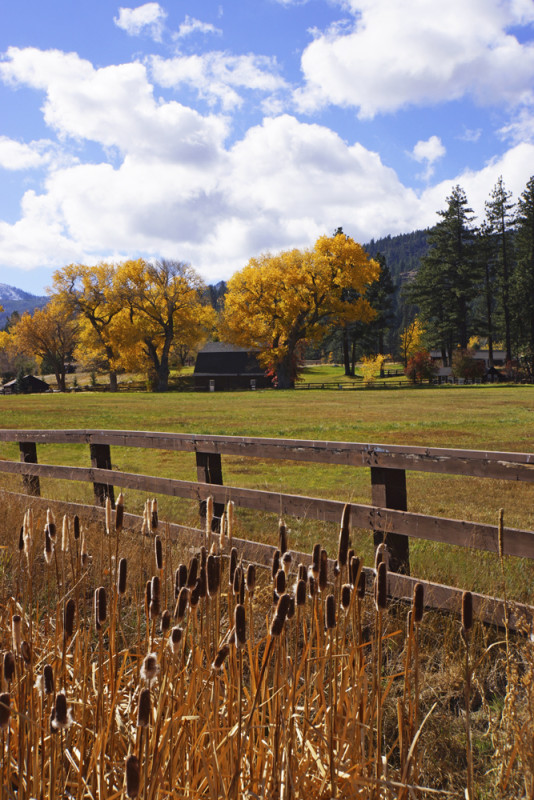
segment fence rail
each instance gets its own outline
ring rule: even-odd
[[[534,454],[357,443],[155,432],[97,430],[0,430],[0,442],[15,442],[19,444],[20,461],[0,459],[0,472],[21,475],[25,492],[33,497],[40,496],[40,477],[93,483],[96,502],[101,506],[108,495],[113,501],[114,487],[137,489],[145,492],[194,499],[198,502],[201,518],[205,516],[205,501],[211,494],[215,505],[214,531],[226,502],[232,499],[237,506],[291,516],[339,522],[344,503],[333,500],[223,485],[222,456],[236,456],[341,465],[370,468],[372,504],[351,503],[351,517],[353,526],[373,532],[375,544],[386,540],[391,554],[390,567],[401,576],[409,574],[409,538],[423,539],[491,552],[499,553],[499,532],[497,526],[415,513],[407,510],[406,470],[534,483]],[[111,446],[192,452],[196,459],[197,481],[187,481],[130,473],[111,468]],[[39,445],[72,443],[89,445],[91,467],[60,466],[38,463],[37,449]],[[534,559],[534,533],[529,530],[504,528],[502,538],[504,554]]]

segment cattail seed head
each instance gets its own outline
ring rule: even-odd
[[[350,541],[350,518],[351,506],[347,503],[344,507],[342,517],[338,546],[338,563],[340,567],[346,566],[348,561],[348,552]]]
[[[326,599],[325,615],[326,629],[332,629],[336,627],[336,617],[335,602],[335,598],[333,594],[329,594]]]
[[[233,588],[233,592],[235,596],[239,596],[241,593],[241,587],[243,583],[244,579],[243,570],[241,565],[237,565],[234,574]]]
[[[151,602],[151,597],[152,583],[150,579],[146,584],[145,587],[145,601],[146,611],[149,611],[150,606]]]
[[[187,565],[181,563],[178,568],[176,573],[175,584],[175,596],[178,597],[180,589],[187,586],[188,570]]]
[[[159,536],[156,536],[154,540],[155,555],[155,559],[156,569],[160,571],[163,569],[163,551],[161,539]]]
[[[73,521],[73,532],[74,538],[75,540],[79,540],[80,536],[80,521],[78,515],[75,515]]]
[[[300,607],[305,605],[306,597],[306,593],[307,581],[300,579],[297,584],[296,591],[296,606]]]
[[[207,550],[205,546],[201,546],[200,551],[200,559],[199,564],[201,569],[205,568],[207,563],[207,554],[208,556]]]
[[[208,592],[210,597],[214,597],[220,589],[220,557],[210,553],[207,560],[207,576]]]
[[[73,633],[74,627],[74,622],[76,607],[75,599],[71,598],[66,602],[64,609],[64,636],[65,640],[70,639]]]
[[[286,551],[283,555],[282,560],[282,566],[283,570],[285,573],[286,577],[288,576],[291,566],[292,561],[292,557],[290,553]]]
[[[285,619],[277,616],[275,616],[271,622],[270,631],[270,635],[274,637],[280,636],[283,630]]]
[[[241,604],[237,604],[234,611],[234,618],[236,642],[236,646],[238,650],[244,648],[246,644],[246,622],[245,607]]]
[[[276,610],[276,616],[281,618],[285,621],[287,617],[288,612],[291,600],[289,594],[284,593],[279,598]]]
[[[207,570],[206,565],[201,567],[197,581],[195,585],[195,589],[198,594],[199,598],[205,598],[207,594]]]
[[[189,564],[187,580],[187,587],[191,589],[195,586],[197,580],[198,574],[198,558],[194,555],[190,560]]]
[[[291,620],[295,615],[296,605],[295,600],[295,596],[293,595],[289,595],[289,603],[288,605],[286,619]]]
[[[473,625],[473,600],[471,592],[465,590],[462,595],[462,628],[466,633],[470,631]]]
[[[422,619],[423,615],[424,607],[424,587],[422,583],[418,582],[414,586],[412,607],[413,613],[413,619],[415,623],[420,623]]]
[[[150,689],[145,688],[140,691],[139,699],[137,723],[137,727],[148,727],[150,722],[151,710],[151,698]]]
[[[352,584],[343,584],[341,591],[341,603],[342,607],[346,610],[349,608],[351,600],[352,592]]]
[[[8,683],[12,680],[15,673],[15,657],[12,651],[5,651],[3,659],[3,673],[5,681]]]
[[[208,536],[211,535],[213,522],[214,510],[214,505],[213,496],[210,495],[206,501],[206,520],[205,518],[206,525],[205,529]]]
[[[191,590],[189,602],[190,602],[190,609],[195,612],[200,600],[200,596],[199,592],[198,581],[194,588]]]
[[[314,598],[317,593],[317,583],[316,579],[313,575],[309,575],[308,581],[310,598]]]
[[[229,500],[226,507],[227,531],[228,541],[230,545],[232,540],[234,530],[235,522],[235,508],[234,501]]]
[[[229,586],[233,587],[234,583],[234,576],[237,565],[238,559],[238,553],[236,548],[232,547],[230,554],[229,573]]]
[[[127,559],[123,557],[119,560],[118,571],[118,581],[117,585],[119,595],[124,595],[126,591],[127,579]]]
[[[20,653],[21,642],[22,638],[22,620],[20,614],[14,614],[12,618],[12,639],[13,647],[14,651],[18,654]]]
[[[247,566],[246,581],[246,587],[249,594],[253,596],[255,590],[256,582],[256,569],[255,564],[251,563]]]
[[[387,547],[385,543],[380,543],[376,549],[375,558],[375,570],[378,570],[379,564],[385,561],[387,569],[389,562],[389,552]]]
[[[177,602],[175,616],[178,621],[182,620],[185,614],[190,598],[190,592],[189,587],[183,586],[180,591]]]
[[[50,536],[49,524],[45,528],[45,536],[44,555],[46,564],[49,565],[52,563],[53,553],[54,547],[51,535]]]
[[[297,577],[298,581],[302,580],[307,581],[308,572],[306,567],[305,564],[299,563]]]
[[[171,629],[171,634],[169,640],[169,644],[174,654],[177,654],[180,650],[183,637],[183,630],[180,626],[176,626]]]
[[[19,536],[19,540],[18,547],[19,551],[23,551],[24,549],[24,527],[23,524],[20,528]]]
[[[216,654],[215,658],[212,664],[212,669],[215,671],[220,671],[222,668],[224,663],[230,652],[230,648],[228,644],[223,644],[219,649]]]
[[[150,653],[145,656],[140,672],[141,678],[150,685],[156,678],[159,672],[159,667],[156,653]]]
[[[115,529],[118,534],[122,531],[124,518],[124,496],[121,491],[117,500],[116,506],[115,521]]]
[[[287,549],[287,530],[284,522],[281,518],[279,521],[279,550],[282,557],[286,553]]]
[[[66,697],[63,691],[60,691],[56,696],[54,705],[51,716],[51,731],[56,732],[67,728],[73,723],[72,715],[69,708],[68,710]]]
[[[161,621],[161,631],[163,635],[170,629],[171,625],[171,615],[168,609],[165,609],[162,614]]]
[[[275,582],[276,592],[281,596],[286,590],[286,575],[283,569],[280,569],[276,576]]]
[[[105,502],[105,529],[108,536],[111,532],[112,528],[112,507],[111,498],[107,494]]]
[[[333,570],[333,574],[336,579],[339,576],[341,571],[340,566],[337,559],[334,562]]]
[[[126,758],[126,791],[129,798],[137,798],[139,794],[140,784],[140,768],[139,759],[133,754]]]
[[[376,578],[376,596],[375,598],[377,610],[385,610],[387,607],[387,566],[385,561],[381,561],[378,566]]]
[[[158,502],[156,498],[153,498],[151,504],[151,528],[153,531],[157,530],[159,524],[158,509]]]
[[[20,652],[23,659],[26,664],[30,664],[31,660],[31,649],[29,644],[27,641],[23,640],[21,644]]]
[[[280,568],[280,551],[276,549],[273,554],[272,567],[272,577],[274,581]]]
[[[101,586],[96,590],[97,596],[97,601],[98,621],[101,626],[106,620],[107,618],[107,596],[105,587]]]
[[[225,547],[227,530],[228,525],[226,512],[223,511],[220,519],[219,532],[219,551],[223,552]]]
[[[312,564],[311,568],[313,576],[316,580],[318,579],[320,570],[321,554],[321,545],[318,543],[316,543],[313,548],[312,555]]]
[[[62,521],[62,527],[61,548],[62,552],[67,553],[69,550],[69,540],[70,536],[69,525],[69,520],[68,515],[64,514]]]
[[[322,593],[326,590],[328,581],[328,558],[326,549],[321,549],[320,555],[319,576],[319,588]]]
[[[10,697],[9,693],[2,693],[0,696],[0,730],[4,731],[8,729],[9,725],[9,721],[11,713],[10,704]]]
[[[349,574],[350,583],[354,586],[356,586],[358,581],[358,575],[360,568],[360,559],[356,556],[352,556],[349,562]]]
[[[43,694],[50,695],[54,694],[55,688],[54,674],[51,664],[46,664],[43,668]]]

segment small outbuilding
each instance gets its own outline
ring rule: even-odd
[[[209,342],[197,355],[194,371],[195,390],[220,391],[236,389],[256,389],[272,387],[272,379],[259,364],[256,352],[230,344],[222,342]]]
[[[1,391],[5,394],[11,394],[22,393],[26,394],[33,393],[42,393],[50,391],[50,386],[44,381],[33,375],[26,375],[19,379],[15,379],[5,383]]]

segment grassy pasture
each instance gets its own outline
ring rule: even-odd
[[[418,445],[512,451],[530,450],[534,405],[533,387],[485,387],[420,388],[407,390],[347,392],[319,391],[291,392],[258,391],[213,394],[171,393],[163,395],[144,393],[51,395],[0,397],[0,426],[7,428],[90,428],[170,431]],[[408,509],[418,512],[495,524],[499,508],[505,508],[505,525],[533,529],[534,487],[525,484],[408,472]],[[371,497],[370,477],[367,469],[228,457],[222,458],[225,484],[367,503]],[[498,561],[492,556],[421,541],[412,545],[412,572],[418,576],[497,595],[500,582]],[[116,447],[111,451],[114,469],[191,480],[197,477],[193,455]],[[338,532],[324,523],[290,519],[293,547],[307,551],[317,539],[332,547]],[[41,446],[38,452],[40,463],[88,466],[89,458],[87,446]],[[270,514],[263,517],[245,509],[238,513],[239,535],[274,542],[275,521]],[[527,602],[531,601],[534,565],[514,560],[509,561],[510,596]],[[92,486],[80,484],[58,486],[58,482],[42,480],[42,495],[91,503]],[[190,502],[160,497],[161,516],[181,522],[196,523],[196,508]],[[355,533],[353,542],[369,564],[372,557],[371,536]],[[128,510],[140,511],[145,498],[130,491],[127,496]],[[17,445],[0,445],[0,457],[18,458]],[[2,486],[18,491],[20,478],[1,476]]]

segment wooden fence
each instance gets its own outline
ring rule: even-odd
[[[197,500],[202,518],[207,497],[213,496],[215,509],[215,527],[226,502],[231,499],[237,506],[292,516],[339,522],[344,502],[223,485],[222,456],[229,455],[265,459],[279,459],[370,468],[373,505],[351,503],[352,527],[373,531],[375,544],[386,541],[391,553],[390,595],[401,598],[410,597],[415,579],[409,576],[409,537],[424,539],[495,553],[499,552],[498,529],[492,525],[414,513],[407,511],[406,470],[529,482],[534,482],[534,454],[336,442],[130,431],[82,430],[0,430],[0,442],[17,442],[21,461],[0,460],[0,473],[21,474],[25,493],[35,497],[40,496],[40,477],[93,483],[96,504],[102,505],[107,495],[114,499],[114,486]],[[123,472],[111,468],[111,446],[192,452],[196,459],[197,481],[185,481]],[[91,466],[87,468],[39,464],[37,454],[38,444],[74,444],[89,444]],[[534,558],[534,532],[505,527],[502,538],[504,555]],[[460,609],[461,590],[426,582],[426,604],[455,611]],[[482,619],[502,624],[505,612],[501,601],[476,594],[475,609]],[[532,623],[534,608],[515,604],[511,612],[512,625],[522,616]],[[263,558],[255,558],[260,563],[267,563],[273,549],[257,543],[249,543]],[[297,554],[305,561],[308,556]]]

